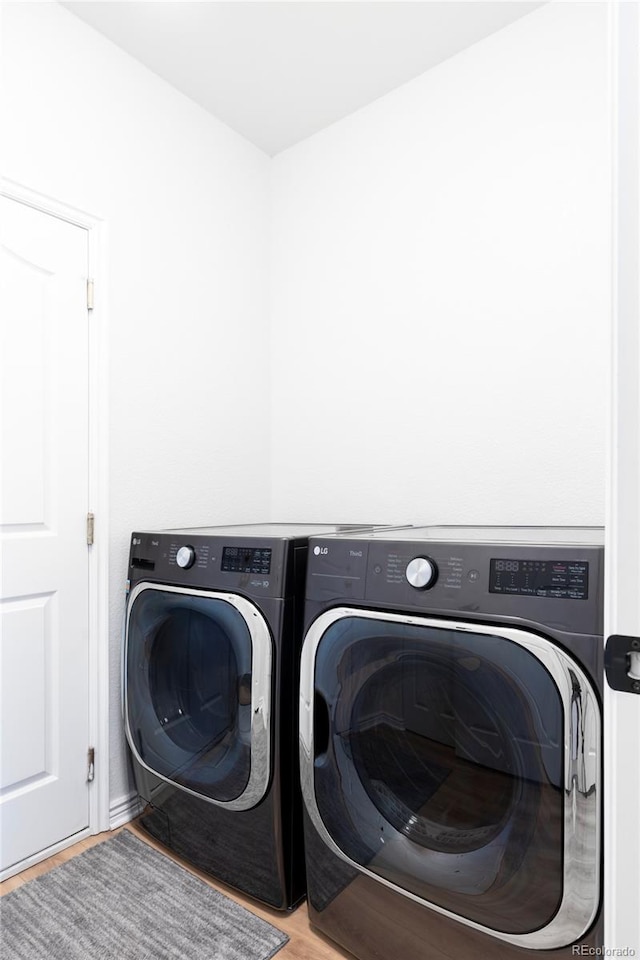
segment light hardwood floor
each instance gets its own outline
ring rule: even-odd
[[[191,867],[184,861],[168,852],[139,829],[134,822],[121,829],[129,829],[140,839],[157,848],[213,887],[286,933],[290,939],[284,948],[276,954],[277,960],[354,960],[353,955],[344,951],[311,929],[305,903],[290,914],[284,914],[266,907],[262,907],[223,884],[214,881],[203,873]],[[113,836],[117,831],[88,838],[0,884],[0,895],[4,895],[89,848]]]

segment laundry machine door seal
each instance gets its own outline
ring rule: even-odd
[[[207,802],[235,811],[247,810],[256,806],[267,793],[271,776],[271,723],[272,701],[273,643],[267,623],[258,608],[249,600],[237,594],[180,588],[169,585],[143,582],[136,586],[129,596],[126,610],[123,654],[124,672],[123,708],[127,741],[138,763],[156,777]],[[130,707],[128,689],[128,656],[131,642],[132,620],[135,614],[135,602],[145,595],[149,597],[175,597],[177,602],[193,600],[199,603],[213,601],[230,611],[243,625],[250,643],[250,669],[251,679],[250,702],[247,690],[242,692],[243,699],[247,701],[244,710],[251,715],[248,721],[250,750],[248,775],[240,794],[222,800],[195,790],[150,765],[142,755],[130,725]]]

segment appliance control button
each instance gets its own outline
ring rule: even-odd
[[[438,572],[437,567],[434,561],[425,557],[417,557],[410,561],[406,568],[405,574],[407,580],[412,587],[420,590],[429,588],[434,585]]]
[[[178,550],[176,557],[176,562],[179,567],[183,569],[188,569],[194,564],[196,557],[195,549],[191,546],[185,545]]]

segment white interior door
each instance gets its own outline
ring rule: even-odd
[[[1,310],[2,438],[1,511],[2,557],[1,632],[0,870],[5,878],[45,851],[88,828],[89,820],[87,753],[89,745],[88,556],[86,521],[88,506],[88,313],[87,309],[88,231],[11,199],[0,197],[2,303]]]
[[[606,556],[607,562],[607,633],[640,638],[640,11],[637,3],[611,4],[615,135],[613,164],[614,208],[614,268],[613,343],[611,424]],[[628,951],[627,956],[640,956],[640,695],[631,691],[619,692],[605,684],[605,941],[608,948]],[[633,676],[638,674],[638,665],[630,641],[627,662]]]

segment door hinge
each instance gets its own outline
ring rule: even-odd
[[[87,279],[87,310],[94,310],[94,279]]]
[[[88,750],[88,761],[87,778],[87,782],[91,782],[94,780],[95,772],[95,748],[91,747]]]
[[[86,534],[87,545],[92,546],[94,543],[94,537],[95,517],[93,513],[89,512],[87,515]]]

